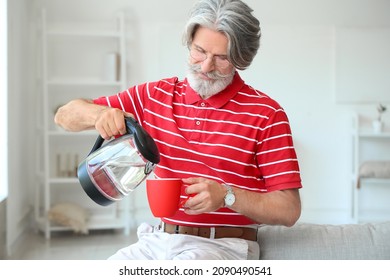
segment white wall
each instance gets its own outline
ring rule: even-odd
[[[7,214],[7,251],[10,253],[14,244],[26,228],[30,226],[31,205],[33,200],[34,175],[33,173],[34,167],[33,163],[34,153],[34,136],[36,132],[34,129],[33,116],[36,109],[34,100],[36,92],[35,82],[36,76],[35,66],[32,59],[36,56],[32,55],[34,43],[34,34],[31,30],[35,27],[30,24],[31,1],[25,0],[8,1],[8,112],[8,185]]]
[[[8,94],[8,71],[7,67],[8,63],[7,58],[8,34],[7,25],[7,0],[0,0],[0,16],[1,20],[0,25],[0,61],[2,61],[0,68],[0,96],[3,101],[0,106],[0,131],[3,131],[3,137],[0,138],[0,153],[2,156],[0,160],[0,203],[7,197],[8,193],[8,139],[7,134],[8,114],[7,110]]]
[[[282,0],[246,0],[261,20],[263,34],[261,50],[252,66],[241,74],[247,82],[278,100],[289,115],[300,162],[304,187],[301,192],[303,201],[303,211],[301,221],[324,223],[345,223],[351,221],[352,187],[350,181],[351,166],[352,162],[350,133],[352,112],[361,112],[373,118],[377,101],[358,104],[347,102],[339,103],[335,102],[340,93],[336,91],[339,81],[336,47],[338,43],[337,33],[340,28],[383,27],[390,28],[390,2],[382,0],[298,0],[294,1]],[[46,6],[49,19],[61,20],[78,19],[82,18],[86,20],[110,18],[117,10],[125,10],[128,26],[128,78],[131,84],[177,75],[183,78],[186,50],[181,44],[181,32],[190,7],[195,1],[168,0],[164,1],[145,0],[141,2],[137,0],[45,0],[25,1],[19,0],[24,7],[19,7],[19,14],[27,16],[20,18],[26,30],[19,29],[14,32],[22,32],[27,38],[17,35],[15,49],[22,57],[17,60],[19,65],[12,71],[14,83],[10,99],[15,105],[31,91],[24,90],[25,85],[16,81],[30,81],[34,89],[35,64],[28,66],[28,70],[20,66],[24,56],[22,44],[34,45],[34,36],[28,37],[30,31],[24,21],[31,19],[32,23],[38,20],[40,6]],[[23,189],[27,183],[25,179],[13,176],[13,186],[16,190],[14,212],[23,217],[26,202]],[[21,168],[26,171],[24,157],[34,157],[32,150],[18,150],[22,137],[17,137],[18,141],[10,149],[16,156],[14,160],[18,163],[9,166],[16,175]],[[24,120],[18,113],[14,113],[11,124],[15,136],[21,136],[21,126]],[[381,89],[383,84],[372,85],[372,91]],[[388,129],[390,121],[389,117],[390,113],[385,113]],[[26,10],[29,3],[35,3],[32,9]],[[383,99],[390,103],[388,94]]]
[[[7,123],[8,119],[7,112],[8,107],[6,102],[3,101],[0,106],[1,115],[0,120],[0,130],[4,133],[0,139],[0,153],[2,156],[0,159],[0,259],[5,258],[6,254],[6,198],[8,194],[8,142]],[[8,42],[7,37],[8,33],[7,26],[7,0],[0,0],[0,16],[1,20],[0,27],[0,61],[2,61],[0,71],[0,95],[3,100],[8,100],[7,93],[8,95],[7,56],[7,48]]]
[[[1,224],[0,231],[0,260],[3,259],[5,259],[7,255],[6,236],[6,226],[5,228],[6,222],[6,200],[1,200],[0,203],[0,226]]]

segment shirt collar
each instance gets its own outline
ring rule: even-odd
[[[217,94],[205,100],[203,100],[200,96],[189,84],[187,79],[183,82],[187,85],[186,87],[185,104],[193,104],[197,102],[202,100],[206,102],[215,108],[220,108],[233,98],[243,86],[245,82],[241,78],[237,71],[233,78],[232,83],[223,90]]]

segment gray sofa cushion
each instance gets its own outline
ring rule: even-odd
[[[291,260],[295,259],[300,260],[310,259],[321,260],[344,260],[349,259],[353,260],[362,259],[366,260],[371,259],[390,260],[390,222],[383,223],[356,224],[340,225],[329,225],[309,224],[299,223],[292,227],[276,226],[270,226],[266,225],[259,228],[258,239],[260,246],[260,259],[269,260]]]

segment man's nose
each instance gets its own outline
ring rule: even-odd
[[[207,73],[211,71],[215,70],[214,60],[213,56],[210,55],[203,61],[201,65],[201,69],[203,73]]]

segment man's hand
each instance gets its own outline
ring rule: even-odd
[[[226,194],[226,189],[222,185],[215,181],[207,179],[201,178],[191,178],[183,179],[183,183],[188,185],[186,188],[186,192],[190,197],[187,201],[182,207],[186,208],[185,212],[190,215],[195,215],[215,211],[224,206],[224,198]]]
[[[132,117],[132,115],[121,110],[114,108],[106,107],[102,110],[101,110],[97,116],[95,124],[95,129],[100,133],[101,137],[107,140],[113,136],[126,134],[126,125],[124,119],[126,117]]]
[[[126,132],[126,128],[124,118],[127,117],[133,117],[133,115],[118,109],[94,104],[92,100],[82,99],[74,99],[57,110],[54,121],[58,125],[69,131],[76,132],[89,129],[96,129],[103,138],[108,140],[113,136],[125,134]]]

